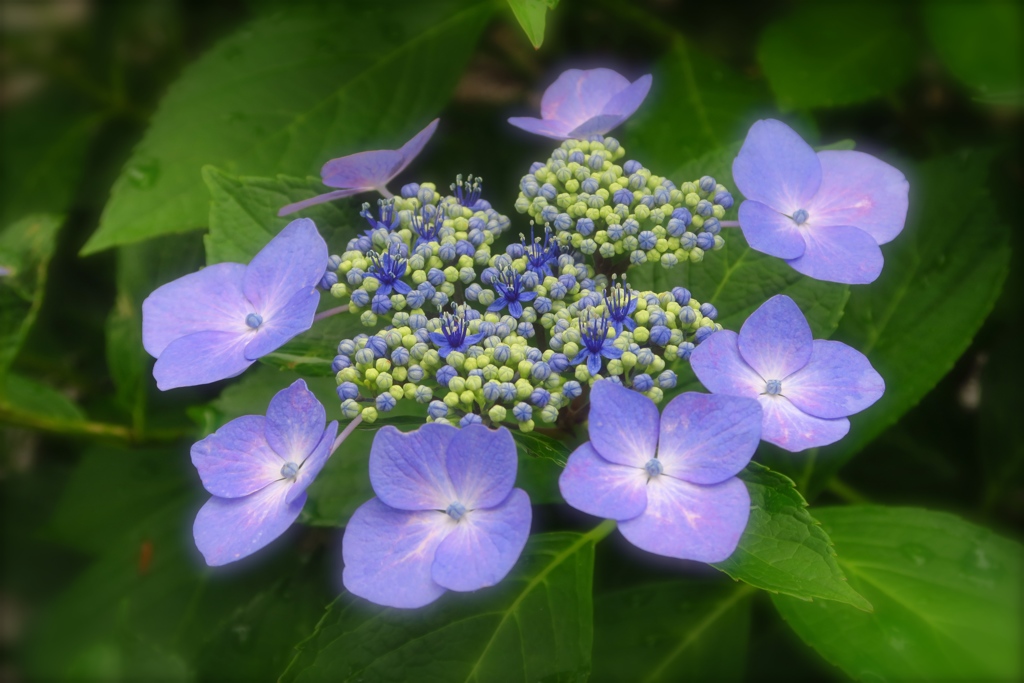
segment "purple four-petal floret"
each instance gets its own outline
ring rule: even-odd
[[[265,416],[245,416],[234,419],[192,447],[191,457],[206,490],[213,495],[197,514],[193,530],[196,545],[210,566],[217,566],[232,562],[256,552],[284,533],[298,517],[306,501],[306,491],[330,456],[338,425],[334,420],[327,426],[325,410],[301,379],[273,396]]]
[[[770,119],[755,122],[732,166],[735,183],[746,199],[739,207],[739,221],[749,245],[759,251],[784,259],[797,271],[815,279],[851,284],[870,283],[877,278],[883,267],[883,257],[879,245],[893,240],[904,227],[908,206],[909,182],[899,170],[868,154],[850,150],[829,150],[816,153],[798,134],[782,122]]]
[[[299,219],[290,223],[259,252],[247,266],[236,262],[215,264],[161,286],[143,302],[143,343],[147,352],[158,359],[152,372],[161,390],[205,384],[239,375],[257,360],[311,327],[320,296],[317,287],[329,263],[327,246],[310,219]]]
[[[704,386],[713,393],[757,398],[763,410],[762,439],[793,452],[834,443],[847,434],[850,426],[847,416],[860,412],[876,402],[884,394],[885,382],[862,353],[838,341],[814,340],[806,319],[794,301],[785,295],[777,295],[766,302],[745,321],[739,333],[723,330],[711,335],[694,350],[690,358],[691,367]]]
[[[558,482],[563,497],[571,506],[590,514],[615,520],[622,535],[637,547],[662,556],[706,562],[724,561],[733,553],[746,526],[751,504],[746,485],[735,476],[748,464],[758,445],[761,431],[761,409],[755,399],[684,392],[669,402],[660,418],[656,404],[643,395],[604,379],[593,384],[590,400],[589,427],[590,441],[573,451]]]
[[[497,584],[508,574],[521,554],[530,531],[532,515],[528,494],[514,487],[517,465],[516,445],[508,429],[491,430],[479,424],[458,429],[443,424],[429,424],[406,434],[388,425],[376,434],[370,453],[370,481],[377,496],[358,508],[348,523],[343,539],[344,585],[350,592],[381,605],[411,609],[433,602],[447,590],[472,591]]]
[[[512,125],[532,133],[559,140],[572,138],[580,139],[597,134],[602,135],[612,130],[631,116],[639,107],[648,94],[652,81],[650,74],[643,76],[632,83],[617,72],[604,68],[588,70],[571,69],[563,72],[553,84],[546,89],[541,102],[541,119],[530,117],[513,117],[508,120]]]
[[[381,150],[361,152],[328,161],[321,169],[322,184],[340,189],[285,206],[279,210],[278,215],[284,216],[311,206],[369,191],[377,191],[386,197],[392,197],[386,186],[395,177],[420,153],[437,128],[440,119],[435,119],[398,150]]]

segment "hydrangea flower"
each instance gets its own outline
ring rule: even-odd
[[[572,359],[571,364],[576,365],[585,361],[590,375],[597,375],[601,370],[603,357],[611,359],[618,359],[622,357],[622,350],[614,345],[614,338],[608,338],[607,334],[611,326],[607,316],[593,316],[585,318],[581,316],[580,321],[580,331],[582,347],[577,355]]]
[[[213,495],[198,513],[193,528],[195,543],[209,565],[216,566],[232,562],[256,552],[284,533],[299,515],[306,501],[306,491],[330,456],[338,425],[335,420],[325,427],[326,415],[324,408],[301,379],[276,394],[270,402],[266,416],[243,416],[231,421],[192,447],[191,457],[206,490]]]
[[[398,214],[395,210],[395,203],[393,199],[386,199],[384,200],[378,200],[378,215],[374,216],[369,203],[363,203],[360,215],[366,220],[370,227],[365,230],[364,234],[371,237],[376,230],[383,229],[390,233],[398,227],[400,222]]]
[[[605,296],[604,300],[611,326],[617,336],[621,334],[624,327],[632,332],[636,327],[636,323],[630,316],[637,310],[638,300],[629,287],[616,283]]]
[[[329,263],[327,246],[310,219],[299,219],[290,223],[259,252],[247,266],[239,263],[216,264],[161,286],[143,302],[143,343],[147,352],[158,359],[152,371],[160,390],[204,384],[239,375],[259,358],[273,351],[297,335],[311,327],[319,300],[317,287]]]
[[[377,496],[358,508],[347,525],[343,539],[344,585],[351,592],[377,604],[402,608],[416,608],[434,601],[447,590],[472,591],[497,584],[508,574],[521,554],[530,531],[532,515],[528,494],[514,487],[517,469],[516,443],[507,429],[492,430],[474,423],[458,429],[448,425],[427,424],[413,432],[403,433],[387,425],[376,434],[370,453],[370,481]]]
[[[755,249],[786,260],[795,270],[816,279],[851,284],[869,283],[877,278],[883,266],[883,257],[879,245],[893,240],[904,227],[908,206],[909,183],[901,171],[863,152],[834,150],[815,152],[798,134],[782,122],[770,119],[755,122],[732,166],[736,185],[746,198],[739,208],[739,221],[748,242]]]
[[[437,128],[440,119],[435,119],[398,150],[382,150],[361,152],[328,161],[322,168],[321,177],[324,185],[339,189],[288,205],[279,210],[278,216],[284,216],[311,206],[369,191],[377,191],[387,198],[393,196],[386,186],[395,177],[420,153]]]
[[[834,443],[846,435],[850,426],[847,416],[862,411],[877,401],[885,391],[884,381],[862,353],[838,341],[814,340],[806,319],[793,300],[783,295],[777,295],[766,302],[745,320],[739,334],[725,329],[708,337],[692,352],[690,363],[699,380],[712,393],[757,398],[763,410],[762,439],[794,452]]]
[[[523,304],[532,301],[537,297],[537,293],[532,291],[523,291],[523,280],[521,274],[510,268],[505,268],[492,282],[497,294],[496,299],[486,308],[490,312],[498,312],[507,306],[509,315],[517,319],[523,315]]]
[[[441,332],[429,332],[429,338],[438,348],[438,353],[441,358],[447,358],[453,351],[464,352],[472,345],[477,343],[485,337],[485,333],[468,334],[468,321],[460,310],[457,314],[445,313],[441,315]]]
[[[647,397],[606,380],[595,382],[590,396],[589,441],[573,451],[559,480],[561,494],[571,506],[593,515],[617,520],[620,533],[635,546],[650,552],[675,558],[712,562],[726,560],[735,549],[749,518],[750,500],[745,484],[735,476],[748,464],[758,444],[761,430],[761,410],[756,400],[686,392],[670,401],[660,418],[655,404]]]
[[[367,272],[379,281],[379,286],[375,293],[379,296],[389,296],[393,291],[400,294],[407,294],[411,291],[411,287],[401,279],[405,275],[407,268],[407,261],[401,257],[398,248],[393,245],[385,252],[379,253],[372,251],[367,253],[367,257],[371,262]]]
[[[534,236],[534,229],[532,224],[530,243],[526,242],[525,236],[521,236],[521,243],[526,261],[526,270],[535,273],[542,278],[553,275],[553,267],[557,267],[559,255],[563,252],[557,240],[552,239],[551,229],[545,227],[543,239]]]
[[[541,119],[529,117],[513,117],[508,120],[512,125],[532,133],[559,140],[574,138],[582,139],[595,134],[603,135],[619,125],[635,112],[646,97],[653,81],[650,75],[643,76],[632,83],[612,69],[599,68],[590,70],[571,69],[563,72],[553,84],[546,89],[541,102]]]

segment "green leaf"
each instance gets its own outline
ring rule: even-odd
[[[912,34],[908,33],[904,10],[897,4],[876,4],[867,9],[862,3],[801,4],[791,15],[778,19],[765,29],[758,46],[758,57],[781,109],[837,106],[865,101],[891,91],[909,77],[914,66],[915,49]]]
[[[906,229],[891,243],[882,247],[886,266],[873,286],[854,288],[835,337],[864,352],[886,383],[886,393],[874,406],[851,418],[851,433],[837,444],[821,449],[813,475],[813,490],[818,490],[848,459],[914,406],[952,367],[989,314],[1000,293],[1009,267],[1010,250],[1007,226],[996,216],[986,182],[991,156],[976,152],[937,158],[911,173],[911,214]],[[982,240],[964,239],[969,234],[985,234]],[[963,178],[977,178],[983,181],[964,184]]]
[[[302,175],[317,171],[328,159],[367,149],[397,148],[436,114],[445,103],[495,6],[492,2],[431,4],[403,0],[384,4],[300,3],[256,19],[217,45],[184,72],[160,104],[151,125],[114,186],[99,227],[82,250],[84,254],[162,234],[186,231],[207,225],[208,199],[199,170],[209,163],[233,173],[264,176],[279,173]]]
[[[47,214],[39,214],[26,217],[6,227],[0,234],[0,294],[0,377],[5,374],[18,352],[42,305],[49,266],[56,244],[56,236],[63,222],[63,217]]]
[[[1020,585],[1022,546],[951,515],[917,509],[857,506],[817,510],[819,517],[838,547],[840,563],[853,586],[871,601],[876,610],[869,614],[835,602],[806,603],[784,596],[772,596],[778,611],[802,638],[828,660],[858,680],[1019,680],[1021,673],[1019,650],[1021,639]]]
[[[804,600],[821,599],[843,602],[870,612],[871,604],[850,587],[837,563],[830,538],[807,510],[806,502],[788,478],[756,463],[751,463],[739,476],[745,483],[751,496],[751,515],[737,550],[726,561],[712,565],[734,578],[769,592],[790,595]]]
[[[520,25],[523,29],[535,49],[539,49],[543,43],[546,18],[546,14],[549,8],[549,0],[508,0],[508,3]]]
[[[77,405],[61,393],[50,387],[35,380],[13,373],[0,377],[0,413],[7,413],[13,415],[16,424],[19,416],[30,416],[53,422],[66,423],[78,423],[85,420],[85,415]]]
[[[303,376],[334,378],[336,374],[331,368],[340,341],[368,331],[366,327],[361,324],[358,315],[342,313],[314,323],[312,328],[293,339],[274,352],[260,359],[262,363],[283,369],[292,370]],[[324,293],[320,305],[321,309],[337,304],[337,300]]]
[[[954,77],[981,93],[984,97],[983,101],[1020,106],[1023,88],[1021,42],[1023,21],[1020,3],[1009,0],[976,0],[970,3],[943,2],[938,0],[923,3],[924,20],[928,35],[939,57]]]
[[[628,681],[648,682],[690,680],[743,681],[750,624],[752,588],[745,585],[676,580],[638,586],[596,596],[594,601],[595,635],[593,683]]]
[[[330,680],[500,681],[583,680],[589,671],[593,633],[591,592],[595,542],[613,529],[613,523],[607,521],[587,534],[549,533],[532,536],[512,573],[496,586],[472,593],[447,593],[431,606],[414,611],[377,608],[346,593],[332,606],[314,633],[298,647],[298,654],[280,680],[287,682]]]
[[[516,481],[516,485],[528,492],[532,504],[557,504],[563,502],[558,486],[558,479],[572,450],[563,441],[534,431],[526,433],[514,429],[510,431],[515,439],[519,456],[519,467]]]

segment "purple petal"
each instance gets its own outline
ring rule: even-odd
[[[459,430],[449,425],[426,424],[413,432],[403,433],[391,426],[385,426],[378,431],[372,444],[369,465],[370,480],[376,495],[387,505],[402,510],[445,510],[457,497],[446,467],[446,455],[452,441],[459,434]]]
[[[266,438],[271,447],[286,461],[302,464],[320,442],[326,423],[326,413],[324,408],[308,388],[304,380],[298,379],[288,387],[278,392],[271,400],[267,409]]]
[[[434,581],[445,588],[456,591],[471,591],[497,584],[508,574],[518,559],[529,536],[532,514],[529,497],[522,489],[514,489],[498,507],[477,509],[466,513],[437,547],[431,572]]]
[[[523,312],[523,308],[522,304],[518,301],[513,301],[508,303],[509,314],[513,317],[517,319],[522,316]]]
[[[751,247],[756,250],[779,258],[790,259],[800,257],[805,252],[805,242],[802,230],[792,219],[761,203],[753,200],[746,200],[739,206],[739,220],[744,236]]]
[[[431,578],[431,568],[438,545],[455,526],[455,522],[446,514],[432,510],[415,512],[395,510],[375,497],[356,510],[345,529],[342,544],[344,565],[343,582],[347,590],[376,604],[400,608],[416,608],[434,601],[446,591]]]
[[[592,445],[602,457],[611,462],[641,468],[655,455],[657,449],[659,416],[657,407],[653,401],[640,393],[620,386],[610,381],[605,380],[594,383],[591,392],[589,419],[589,433]]]
[[[648,74],[639,78],[623,90],[616,93],[602,108],[602,115],[613,115],[619,117],[619,122],[623,121],[634,113],[643,102],[648,94],[652,84],[652,76]]]
[[[695,485],[664,475],[652,478],[647,488],[648,504],[644,513],[635,518],[619,523],[619,529],[625,538],[637,547],[663,556],[707,562],[718,562],[726,559],[733,553],[747,524],[750,508],[749,494],[743,482],[734,477],[712,486]]]
[[[225,498],[235,498],[249,495],[282,478],[281,469],[284,462],[270,447],[265,438],[265,418],[261,416],[243,416],[228,422],[215,432],[191,446],[191,459],[201,478],[204,488],[213,495]]]
[[[759,398],[764,416],[762,424],[762,440],[772,443],[788,451],[796,452],[833,443],[844,437],[849,432],[849,420],[845,418],[831,419],[823,419],[809,415],[800,410],[787,397],[763,395]]]
[[[567,137],[575,139],[585,138],[591,135],[597,134],[604,135],[622,123],[628,117],[612,114],[602,114],[588,119],[571,130]]]
[[[769,119],[755,122],[751,128],[738,155],[733,163],[733,174],[735,183],[746,199],[752,199],[768,206],[783,214],[790,215],[810,204],[822,181],[821,165],[815,152],[795,131],[780,121]]]
[[[290,502],[307,489],[322,469],[332,454],[332,446],[338,432],[338,421],[332,421],[325,430],[320,441],[306,460],[302,463],[291,491],[288,495],[288,501]]]
[[[559,487],[563,497],[569,505],[586,513],[605,518],[620,520],[630,519],[642,513],[647,505],[646,489],[648,473],[642,468],[612,463],[599,456],[592,443],[588,442],[580,446],[571,454],[559,479]]]
[[[378,150],[361,152],[328,161],[321,169],[322,182],[329,187],[342,188],[381,188],[395,175],[394,171],[403,161],[401,152],[394,150]]]
[[[337,190],[315,196],[311,198],[287,205],[283,207],[279,210],[277,216],[282,217],[294,213],[306,208],[338,199],[373,190],[373,188],[353,188],[349,189]]]
[[[515,483],[518,461],[516,446],[511,434],[507,428],[492,430],[482,425],[471,425],[461,429],[448,446],[446,466],[457,500],[470,510],[496,506],[507,498]]]
[[[558,140],[563,140],[569,138],[573,129],[569,124],[559,121],[552,121],[530,117],[512,117],[507,120],[511,125],[531,133]]]
[[[904,228],[908,207],[909,183],[901,171],[870,155],[855,151],[823,151],[818,153],[823,175],[820,189],[811,204],[805,207],[814,226],[854,226],[870,234],[878,244],[887,243],[897,236]]]
[[[721,330],[709,336],[693,350],[690,360],[690,365],[700,381],[711,393],[739,396],[756,397],[765,390],[765,380],[752,369],[740,355],[738,345],[739,335],[731,330]]]
[[[587,358],[587,364],[588,372],[592,375],[596,375],[600,373],[602,366],[602,362],[600,354],[596,354],[590,353]]]
[[[159,389],[163,391],[177,387],[202,385],[237,376],[243,372],[255,361],[245,358],[245,346],[250,337],[249,333],[211,332],[193,333],[174,341],[164,349],[154,366],[153,373]]]
[[[558,120],[569,124],[573,128],[596,116],[606,112],[602,110],[615,96],[630,87],[628,79],[609,69],[599,68],[590,70],[571,69],[563,72],[553,84],[547,88],[542,98],[541,107],[542,117],[547,120]]]
[[[824,340],[814,340],[811,360],[806,366],[786,379],[782,387],[783,395],[802,411],[816,417],[830,419],[844,417],[860,412],[874,403],[883,395],[885,388],[884,380],[873,368],[865,355],[841,342]]]
[[[883,254],[872,236],[858,228],[847,226],[831,226],[827,227],[813,227],[805,232],[806,249],[802,257],[787,262],[800,273],[819,280],[849,284],[866,284],[874,281],[880,273],[884,264]]]
[[[320,292],[315,288],[305,288],[296,292],[284,307],[263,321],[253,338],[246,347],[245,352],[247,358],[255,360],[272,352],[296,336],[310,329],[312,325],[320,299]]]
[[[673,399],[665,408],[661,416],[658,458],[662,463],[664,474],[695,484],[708,485],[721,483],[740,472],[752,458],[761,438],[762,411],[759,403],[755,398],[693,393],[684,393]]]
[[[397,167],[393,169],[389,180],[393,178],[403,171],[419,154],[435,132],[439,123],[439,119],[435,119],[406,143],[398,150],[402,157],[402,161]]]
[[[193,531],[195,543],[209,566],[217,566],[229,563],[250,555],[273,541],[288,529],[300,513],[306,500],[305,494],[290,503],[286,501],[286,496],[292,485],[282,480],[274,483],[250,495],[239,498],[227,498],[213,497],[200,509],[195,521]]]
[[[243,284],[244,293],[256,310],[266,320],[272,318],[280,309],[284,308],[299,290],[315,287],[323,276],[327,266],[328,254],[325,242],[311,219],[296,219],[290,223],[257,254],[246,268]]]
[[[143,344],[147,352],[154,357],[159,357],[171,342],[187,335],[203,331],[246,332],[245,318],[254,310],[241,289],[246,266],[235,263],[221,263],[203,269],[163,285],[150,294],[143,302]]]
[[[738,348],[742,357],[764,380],[783,379],[808,363],[812,350],[812,333],[805,317],[792,299],[784,295],[776,295],[763,304],[748,317],[741,327],[738,340]]]

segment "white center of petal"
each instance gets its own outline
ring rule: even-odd
[[[294,479],[297,475],[299,469],[299,465],[291,461],[287,461],[282,467],[280,471],[281,475],[286,479]]]

